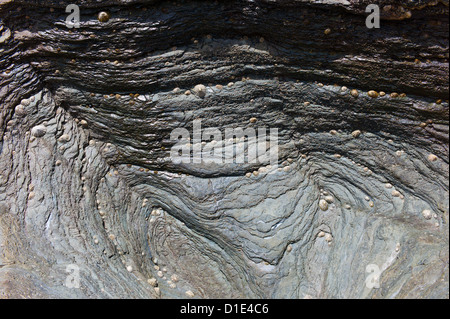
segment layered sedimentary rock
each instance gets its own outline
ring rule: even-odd
[[[13,298],[448,298],[449,183],[448,160],[448,1],[375,1],[381,8],[381,28],[367,29],[365,7],[373,1],[126,1],[78,1],[81,17],[80,28],[67,28],[66,2],[48,1],[0,1],[0,297]],[[194,120],[201,120],[202,128],[278,128],[278,162],[274,163],[174,163],[170,157],[172,131],[182,127],[192,133]],[[71,284],[75,270],[79,272],[80,286]]]

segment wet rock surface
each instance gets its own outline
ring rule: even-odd
[[[0,297],[19,298],[448,298],[448,226],[449,202],[448,139],[448,1],[375,1],[382,9],[381,29],[367,29],[365,22],[367,1],[101,1],[79,1],[81,20],[79,29],[66,27],[66,3],[47,1],[0,1],[0,57]],[[279,164],[177,164],[170,160],[171,132],[179,127],[193,131],[193,120],[201,120],[203,128],[277,128],[279,136]],[[380,271],[379,289],[367,288],[368,265],[376,265]],[[66,282],[73,266],[79,267],[80,287],[72,289]]]

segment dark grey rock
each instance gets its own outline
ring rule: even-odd
[[[81,29],[67,29],[65,6],[58,1],[18,1],[0,1],[0,115],[0,298],[296,298],[448,298],[449,207],[448,118],[448,1],[378,1],[383,8],[381,29],[367,29],[365,7],[374,1],[201,1],[136,1],[132,0],[80,1]],[[279,128],[279,167],[262,164],[177,164],[169,159],[171,131],[180,127],[192,132],[195,119],[201,119],[203,128]],[[380,288],[368,288],[373,268],[380,270]],[[47,133],[36,140],[28,136],[44,124]],[[110,15],[108,22],[98,22],[98,13],[107,10]],[[370,90],[387,92],[375,98],[367,96]],[[79,272],[80,286],[72,287],[75,272]],[[192,89],[201,82],[206,90]],[[16,108],[25,98],[24,110]]]

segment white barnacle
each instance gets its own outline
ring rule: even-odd
[[[423,210],[422,214],[425,219],[428,220],[432,219],[432,212],[429,210]]]
[[[262,174],[267,173],[267,169],[265,167],[261,167],[257,170],[260,171],[258,172]]]
[[[328,202],[324,199],[321,199],[319,202],[319,208],[323,211],[327,211],[329,207],[329,206]]]
[[[158,285],[157,280],[155,278],[151,278],[147,280],[148,284],[149,284],[154,287],[157,287]]]
[[[16,106],[15,110],[15,114],[19,115],[17,116],[22,116],[26,114],[26,112],[24,106],[21,104],[20,104]]]
[[[58,141],[62,143],[68,143],[66,142],[70,141],[70,136],[68,134],[64,134],[58,138]]]
[[[431,153],[428,157],[428,161],[433,162],[437,161],[438,159],[438,157],[436,155],[432,154]]]
[[[329,203],[330,204],[332,204],[334,201],[334,197],[330,195],[329,195],[325,197],[325,201]]]
[[[399,191],[395,190],[393,190],[392,193],[391,193],[393,197],[400,197],[401,195],[401,193]]]
[[[35,137],[43,137],[47,132],[47,130],[45,126],[43,125],[38,125],[34,127],[33,127],[31,131],[31,135]]]
[[[204,98],[206,95],[206,87],[204,85],[200,84],[195,86],[193,91],[201,98]]]

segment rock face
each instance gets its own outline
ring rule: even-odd
[[[56,0],[36,1],[0,1],[0,298],[444,298],[448,298],[449,211],[448,112],[448,1],[358,1],[279,1],[138,1],[132,0],[78,1],[81,17],[80,28],[67,28],[65,7]],[[267,163],[174,163],[170,158],[171,132],[180,127],[193,131],[194,120],[200,120],[203,128],[278,128],[278,166]],[[365,7],[376,2],[381,8],[381,28],[367,29]],[[108,19],[99,19],[99,12],[106,12]]]

